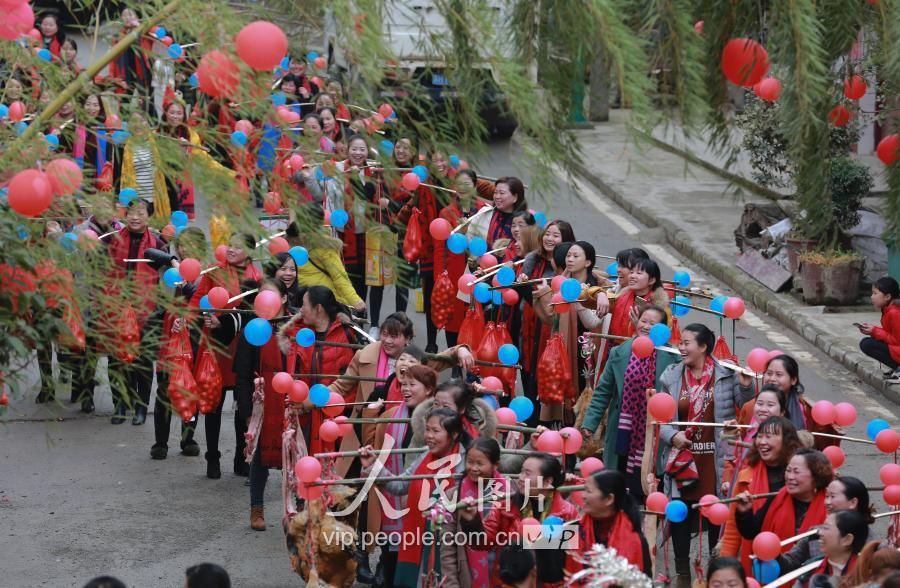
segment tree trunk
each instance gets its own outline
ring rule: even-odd
[[[601,49],[596,56],[591,66],[589,90],[589,110],[588,117],[590,121],[599,121],[603,122],[609,120],[610,88],[608,66],[605,54]]]

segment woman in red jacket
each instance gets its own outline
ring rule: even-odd
[[[569,551],[566,558],[565,570],[573,575],[584,567],[578,560],[578,556],[590,550],[594,544],[600,544],[616,550],[617,554],[642,571],[648,571],[651,567],[649,547],[641,531],[640,515],[634,499],[628,492],[624,474],[616,470],[600,470],[585,480],[584,505],[584,513],[578,523],[578,550]]]
[[[865,323],[858,327],[861,333],[867,336],[860,343],[860,349],[867,355],[875,359],[889,368],[890,372],[889,376],[891,381],[900,381],[900,308],[895,303],[900,295],[900,286],[896,280],[890,277],[884,277],[877,280],[872,287],[871,301],[875,307],[882,312],[881,327],[869,323]]]

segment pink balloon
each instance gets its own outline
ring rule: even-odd
[[[632,353],[639,358],[645,358],[650,356],[654,350],[654,345],[650,337],[643,335],[636,337],[632,343]]]
[[[440,241],[445,241],[449,238],[452,228],[449,222],[445,219],[440,217],[434,219],[429,226],[429,232],[433,239]]]
[[[882,466],[879,473],[882,483],[887,486],[892,485],[900,485],[900,465],[893,463],[889,463]]]
[[[327,442],[333,442],[339,438],[341,433],[339,425],[332,420],[326,420],[321,425],[319,431],[320,437]]]
[[[248,137],[252,134],[255,129],[254,125],[250,121],[245,119],[241,119],[235,123],[235,130],[242,132]]]
[[[13,101],[9,106],[9,119],[13,122],[18,122],[22,120],[26,112],[25,106],[22,102],[18,101]]]
[[[480,269],[485,269],[493,267],[498,265],[498,261],[495,255],[488,253],[486,253],[479,257],[478,261]]]
[[[308,398],[309,392],[308,385],[302,381],[298,380],[293,382],[288,394],[288,399],[292,402],[298,404],[303,402]]]
[[[523,531],[523,535],[527,541],[533,542],[540,538],[541,534],[541,523],[535,518],[528,517],[521,520]]]
[[[569,312],[571,309],[571,304],[567,303],[560,292],[557,292],[551,295],[551,301],[552,307],[554,312],[558,314],[563,314]]]
[[[193,282],[199,278],[202,270],[200,262],[196,259],[190,258],[185,258],[180,264],[178,269],[180,274],[183,279],[189,282]]]
[[[562,283],[568,278],[562,275],[557,275],[551,279],[550,285],[551,289],[554,293],[558,293],[560,291]]]
[[[329,398],[328,402],[324,408],[323,406],[323,412],[329,417],[335,417],[341,414],[344,410],[344,406],[336,406],[345,402],[343,398],[338,392],[331,392]]]
[[[839,446],[827,446],[822,451],[829,460],[833,469],[838,469],[844,464],[846,457],[844,452]]]
[[[766,349],[760,348],[754,348],[748,353],[747,360],[747,364],[750,368],[752,370],[757,373],[764,373],[769,360],[769,353]]]
[[[217,261],[221,263],[225,263],[227,258],[227,254],[228,246],[223,244],[216,247],[215,252],[214,250],[214,255]]]
[[[818,425],[825,426],[833,424],[836,416],[834,404],[827,400],[820,400],[815,403],[812,408],[811,413],[813,419]]]
[[[656,393],[648,400],[648,411],[658,422],[668,422],[675,416],[677,407],[674,399],[671,395],[664,393]]]
[[[291,375],[286,372],[277,372],[272,379],[272,388],[277,392],[281,394],[287,394],[293,385],[294,381]]]
[[[517,291],[511,288],[507,288],[502,291],[502,298],[504,303],[510,306],[514,306],[519,303],[520,297]]]
[[[781,540],[777,534],[767,531],[759,533],[754,539],[752,543],[753,553],[762,561],[770,561],[776,559],[781,552]]]
[[[348,418],[342,415],[338,415],[334,420],[339,427],[340,435],[344,436],[353,432],[353,425],[347,422]]]
[[[713,525],[722,525],[727,521],[730,515],[730,510],[727,504],[717,503],[707,507],[703,513]]]
[[[487,376],[482,380],[481,384],[487,389],[491,391],[495,391],[502,390],[503,385],[499,378],[492,376]]]
[[[506,425],[515,425],[517,421],[516,413],[511,409],[507,407],[499,407],[495,412],[498,422],[498,423]]]
[[[883,497],[886,503],[891,506],[896,506],[900,505],[900,485],[891,485],[886,487],[883,493]]]
[[[303,157],[298,154],[294,154],[287,160],[286,164],[289,170],[296,172],[300,171],[302,169],[305,162]]]
[[[388,119],[394,111],[391,105],[386,103],[382,103],[378,108],[379,113],[384,119]]]
[[[311,486],[306,484],[299,480],[298,479],[295,490],[298,496],[299,497],[308,501],[312,501],[321,497],[324,493],[324,486]]]
[[[751,577],[746,577],[747,583],[747,588],[761,588],[760,584],[755,578]]]
[[[842,402],[835,405],[835,416],[834,423],[841,427],[849,427],[853,425],[857,418],[857,410],[853,405],[847,402]]]
[[[475,285],[470,283],[477,279],[473,274],[469,273],[464,273],[458,280],[457,285],[460,292],[471,295],[474,289]]]
[[[562,454],[564,447],[564,442],[562,437],[558,431],[548,430],[542,433],[538,438],[536,443],[538,451],[554,454]]]
[[[34,11],[29,3],[23,3],[16,6],[12,7],[0,21],[0,38],[11,41],[17,40],[20,36],[25,35],[34,27],[35,21]]]
[[[768,361],[770,361],[773,359],[782,355],[784,355],[784,352],[780,350],[776,349],[768,352]]]
[[[45,172],[50,183],[54,194],[58,196],[67,196],[73,194],[81,185],[83,178],[82,170],[75,161],[67,158],[60,158],[53,160],[46,165]]]
[[[271,70],[278,66],[288,49],[288,40],[281,28],[271,22],[261,21],[255,21],[243,27],[236,37],[235,42],[236,51],[239,57],[252,68],[260,71]]]
[[[661,492],[654,492],[648,495],[645,503],[648,510],[655,512],[664,512],[667,506],[669,501],[666,495]]]
[[[217,286],[209,290],[207,296],[210,303],[213,308],[225,308],[227,305],[230,297],[228,292],[225,288]]]
[[[576,429],[572,427],[568,427],[561,429],[560,433],[563,438],[563,442],[564,452],[567,454],[575,454],[581,447],[583,443],[583,438],[580,432]]]
[[[322,470],[322,466],[317,458],[310,456],[304,456],[297,461],[295,465],[295,474],[299,480],[305,483],[310,483],[315,481],[321,476]]]
[[[80,234],[86,238],[93,240],[98,240],[99,236],[96,232],[91,229],[87,229],[85,230]]]
[[[738,319],[745,313],[745,303],[740,297],[730,297],[724,304],[723,310],[726,317],[732,319]]]
[[[403,175],[401,182],[403,188],[409,191],[413,191],[417,189],[420,185],[421,181],[418,175],[411,172],[409,172]]]
[[[718,497],[713,494],[706,494],[698,501],[702,510],[718,502]]]
[[[580,470],[582,477],[586,478],[590,476],[594,473],[604,468],[603,462],[599,459],[595,457],[587,457],[580,463]]]
[[[269,290],[264,290],[257,293],[254,303],[254,310],[259,317],[270,320],[276,317],[281,310],[282,302],[281,297],[276,293]]]

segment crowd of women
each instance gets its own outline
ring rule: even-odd
[[[202,98],[172,63],[150,63],[155,36],[126,50],[104,77],[59,111],[46,132],[84,168],[90,191],[109,194],[109,200],[77,216],[47,222],[45,240],[90,231],[105,244],[106,284],[91,289],[82,348],[57,345],[58,364],[72,375],[72,400],[91,413],[97,356],[108,355],[115,406],[112,424],[145,422],[156,377],[153,459],[167,458],[173,408],[182,419],[179,441],[183,455],[200,455],[194,427],[204,418],[206,475],[221,478],[219,438],[226,391],[236,400],[233,473],[250,478],[250,527],[265,531],[264,498],[269,469],[282,467],[292,495],[285,514],[309,507],[323,486],[302,479],[285,460],[289,434],[302,437],[302,457],[317,456],[327,479],[373,478],[387,498],[370,493],[356,512],[355,531],[389,536],[373,569],[371,545],[357,544],[357,579],[388,586],[560,585],[586,571],[593,544],[608,546],[647,576],[675,564],[670,580],[681,588],[706,575],[710,586],[747,586],[747,576],[771,574],[752,562],[754,537],[769,530],[784,541],[813,529],[819,534],[786,542],[776,561],[782,575],[818,561],[798,582],[844,586],[897,581],[898,555],[893,545],[880,550],[866,482],[837,474],[823,452],[843,431],[814,422],[795,358],[777,353],[757,379],[725,363],[715,333],[699,322],[679,328],[669,304],[674,289],[644,249],[620,250],[609,273],[598,270],[596,250],[563,219],[549,220],[529,209],[524,183],[516,177],[485,178],[444,148],[424,144],[404,126],[402,113],[379,114],[347,104],[339,81],[308,78],[304,59],[293,59],[275,82],[300,136],[269,120],[252,120],[239,104]],[[283,236],[264,235],[262,226],[228,235],[218,210],[209,232],[187,224],[197,205],[189,172],[200,165],[219,173],[248,193],[265,192],[266,209],[284,216]],[[5,82],[4,101],[21,101],[30,113],[50,100],[37,71],[13,65]],[[52,66],[77,73],[77,48],[49,14],[40,20],[40,42],[53,56]],[[555,524],[576,528],[577,547],[533,549],[503,542]],[[563,429],[585,441],[574,457],[546,449],[545,432]],[[415,344],[408,291],[421,285],[426,327],[423,350]],[[674,398],[674,423],[648,426],[648,395]],[[661,323],[670,329],[674,346],[638,354],[634,343]],[[38,403],[53,399],[52,344],[38,351],[43,377]],[[688,507],[685,517],[666,517],[643,504],[659,493]],[[174,169],[160,158],[159,142],[174,139],[187,157]],[[420,539],[439,527],[471,540],[432,545]],[[497,410],[518,395],[528,400],[511,427]],[[712,557],[704,575],[700,549],[691,550],[695,535],[705,534]],[[259,337],[260,300],[278,301],[264,313],[275,334]],[[507,343],[520,352],[515,367],[498,363],[498,348]],[[250,142],[226,147],[212,136],[240,131]],[[396,311],[382,319],[384,289],[394,284]],[[725,520],[706,515],[713,502],[732,498]],[[123,33],[139,25],[133,11],[122,11]],[[470,248],[448,247],[452,233],[470,238]],[[562,280],[578,286],[577,296],[560,298]],[[173,267],[182,278],[163,287],[161,276]],[[512,268],[515,282],[501,285],[496,273]],[[327,405],[312,397],[317,385],[327,386]],[[472,287],[482,281],[491,286],[486,298]],[[187,267],[213,258],[203,273]],[[126,330],[134,339],[110,346]],[[486,251],[474,251],[476,237],[487,243]],[[128,133],[116,136],[127,114]],[[441,370],[454,376],[439,383]]]

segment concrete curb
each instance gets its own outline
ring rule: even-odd
[[[860,351],[843,347],[809,316],[801,312],[802,307],[789,296],[774,293],[738,268],[714,258],[693,243],[688,233],[679,228],[676,224],[651,210],[642,208],[627,199],[599,177],[580,164],[574,164],[578,174],[588,181],[619,206],[645,225],[652,228],[658,227],[663,229],[668,243],[689,259],[736,291],[742,298],[753,303],[759,310],[775,318],[858,376],[864,382],[880,391],[893,402],[900,403],[900,389],[887,385],[879,372],[871,370],[872,361]]]

